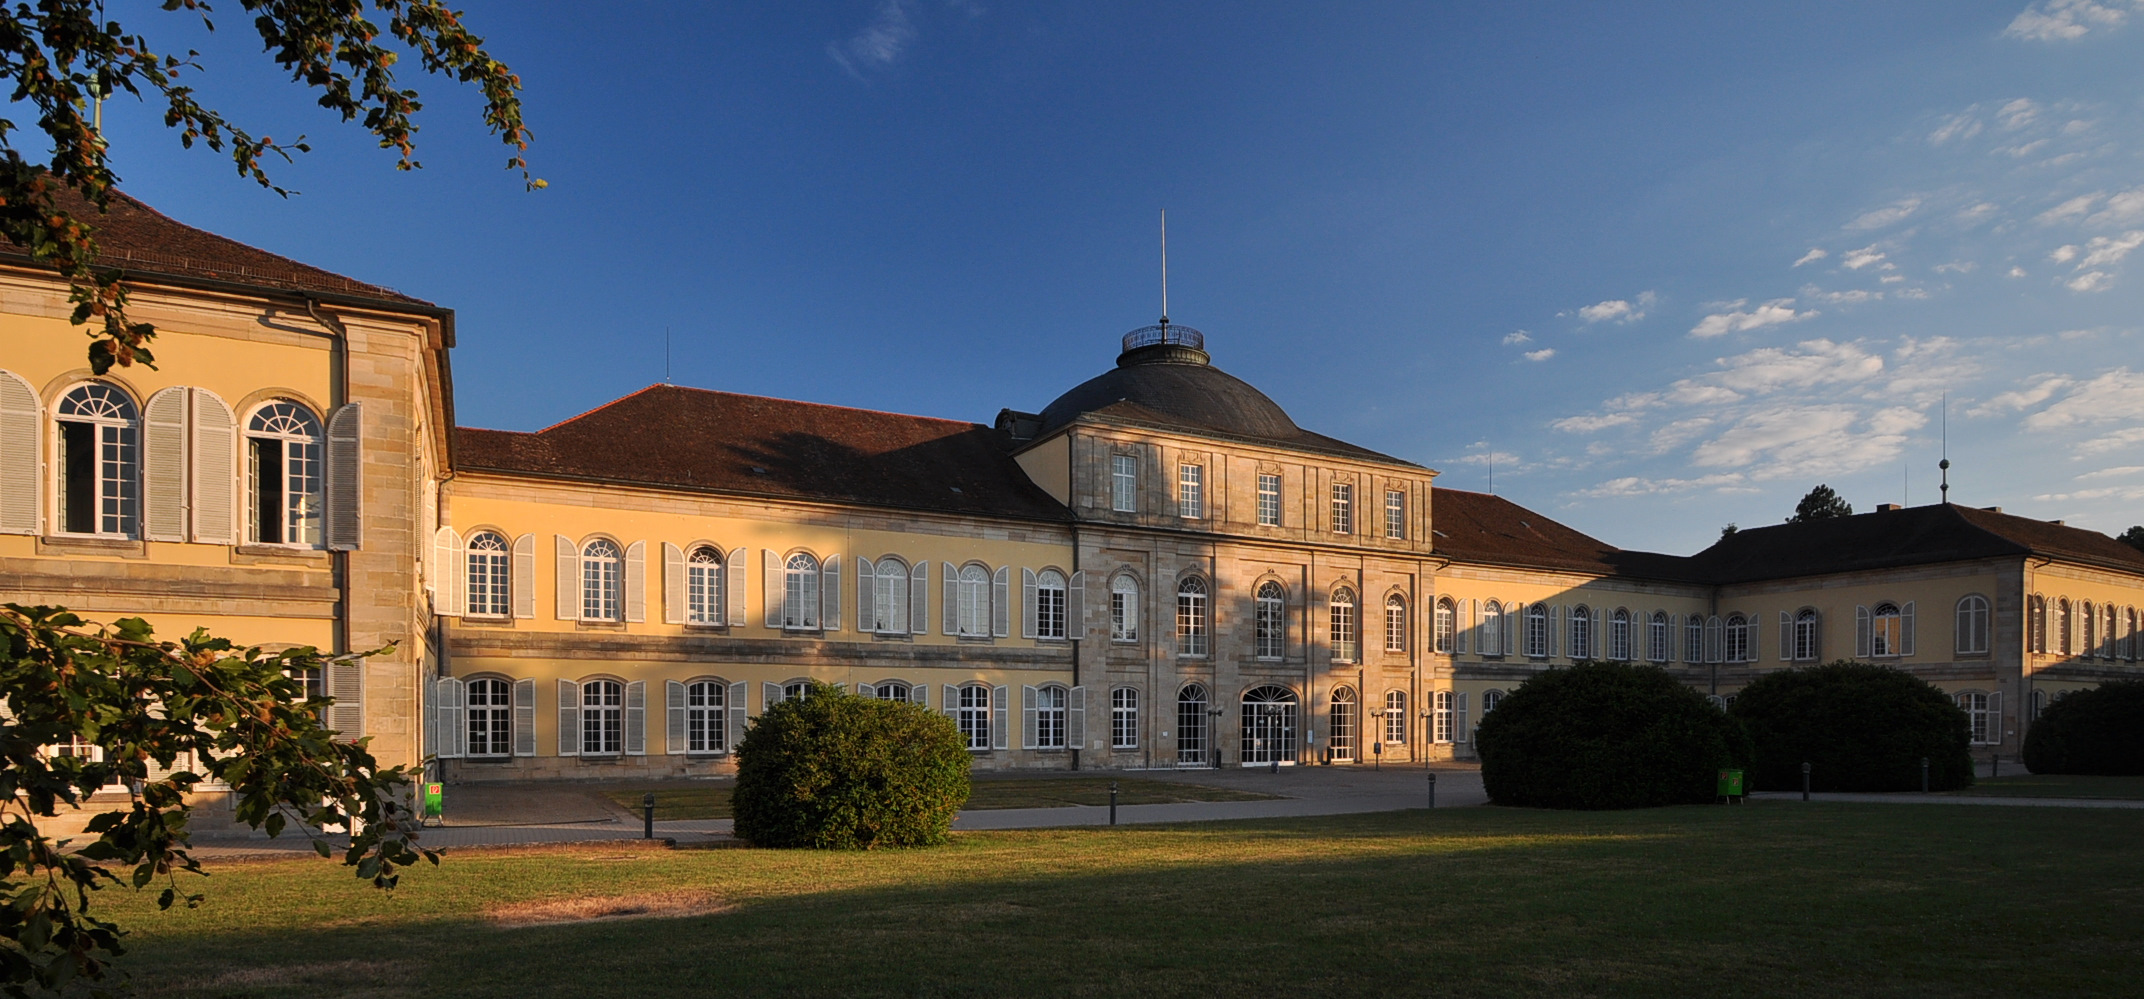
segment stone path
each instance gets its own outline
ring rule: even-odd
[[[1903,804],[1990,805],[1994,806],[2122,809],[2144,809],[2144,800],[2041,797],[2008,797],[1909,792],[1879,793],[1812,792],[1810,801]],[[1748,796],[1754,800],[1800,801],[1800,792],[1755,792]]]

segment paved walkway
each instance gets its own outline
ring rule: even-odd
[[[1895,793],[1868,793],[1812,792],[1810,801],[1903,804],[1983,805],[2025,807],[2088,808],[2113,809],[2144,809],[2144,800],[2041,797],[2012,797],[1905,792]],[[1754,792],[1748,797],[1758,800],[1800,800],[1800,792]]]

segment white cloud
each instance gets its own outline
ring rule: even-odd
[[[1552,348],[1544,348],[1539,350],[1525,352],[1523,356],[1530,362],[1543,362],[1555,356],[1556,350]]]
[[[902,0],[882,0],[873,21],[846,40],[828,44],[827,50],[831,58],[852,76],[862,79],[865,72],[890,68],[917,35]]]
[[[2054,396],[2059,391],[2074,383],[2066,376],[2048,374],[2032,375],[2033,383],[2026,388],[2000,393],[1981,405],[1967,410],[1966,415],[1976,417],[1993,415],[2006,411],[2019,411],[2036,406]]]
[[[2129,253],[2144,243],[2144,230],[2133,230],[2116,237],[2094,237],[2085,245],[2086,253],[2078,265],[2079,269],[2116,264]]]
[[[1821,248],[1813,248],[1796,260],[1792,266],[1797,268],[1806,264],[1825,259],[1829,254]]]
[[[2039,115],[2040,107],[2028,98],[2018,98],[2005,104],[1995,113],[2003,129],[2014,131],[2033,123]]]
[[[1791,307],[1795,300],[1790,297],[1767,302],[1749,311],[1739,311],[1739,301],[1729,306],[1733,311],[1708,315],[1690,330],[1690,337],[1709,338],[1737,332],[1743,332],[1808,319],[1819,314],[1813,310],[1797,311]]]
[[[2076,448],[2079,457],[2098,454],[2144,444],[2144,427],[2133,427],[2082,442]]]
[[[2107,198],[2105,208],[2084,220],[2087,225],[2105,227],[2130,224],[2144,219],[2144,186],[2117,193]]]
[[[2094,192],[2071,198],[2035,217],[2035,221],[2046,224],[2085,217],[2091,210],[2094,204],[2104,196],[2104,192]]]
[[[1901,200],[1889,206],[1865,212],[1847,224],[1845,228],[1849,230],[1869,230],[1892,225],[1912,215],[1922,204],[1921,198],[1910,197]]]
[[[1975,223],[1999,210],[1999,206],[1992,202],[1982,201],[1959,211],[1955,217],[1957,221],[1968,224]]]
[[[2020,278],[2028,276],[2026,272],[2022,267],[2014,266],[2009,269],[2006,276],[2013,278]]]
[[[1594,416],[1577,416],[1560,419],[1552,422],[1551,427],[1556,430],[1573,433],[1591,433],[1617,426],[1625,425],[1635,422],[1637,416],[1632,413],[1625,412]]]
[[[2129,500],[2144,499],[2144,486],[2115,486],[2081,490],[2069,493],[2056,493],[2035,495],[2034,499],[2040,501],[2062,501],[2112,499]]]
[[[1860,249],[1848,251],[1842,259],[1842,265],[1849,270],[1858,270],[1884,260],[1886,255],[1876,250],[1875,244]]]
[[[2049,259],[2057,263],[2067,263],[2078,255],[2079,249],[2075,244],[2060,246],[2049,254]]]
[[[2075,292],[2086,293],[2105,290],[2111,283],[2111,277],[2103,271],[2090,271],[2063,282],[2066,287]]]
[[[1761,394],[1787,389],[1808,389],[1819,385],[1857,382],[1878,376],[1884,371],[1884,360],[1853,343],[1835,343],[1827,339],[1816,339],[1788,348],[1766,347],[1715,361],[1721,369],[1705,379],[1711,383],[1734,391]]]
[[[1998,147],[1990,152],[2011,156],[2015,158],[2022,158],[2032,155],[2048,145],[2053,140],[2046,138],[2041,138],[2032,141],[2010,146]]]
[[[1748,485],[1746,477],[1740,473],[1721,473],[1687,479],[1671,478],[1655,479],[1636,477],[1624,477],[1610,480],[1580,491],[1576,495],[1589,498],[1636,497],[1708,489],[1712,489],[1725,493],[1754,493],[1762,491]]]
[[[1941,124],[1928,135],[1929,144],[1940,146],[1954,140],[1968,139],[1978,134],[1982,129],[1982,125],[1974,113],[1978,108],[1977,104],[1968,108],[1965,112],[1945,118]]]
[[[2144,465],[2132,465],[2106,468],[2076,476],[2076,480],[2083,481],[2098,479],[2124,477],[2144,473]]]
[[[1973,261],[1956,261],[1947,263],[1935,265],[1933,269],[1934,273],[1954,273],[1963,274],[1972,272],[1978,265]]]
[[[2038,41],[2065,41],[2078,39],[2094,31],[2118,27],[2127,19],[2118,2],[2104,3],[2097,0],[2042,0],[2029,6],[2018,14],[2002,33],[2009,37]]]
[[[2033,430],[2050,430],[2074,426],[2130,421],[2144,422],[2144,373],[2132,373],[2126,366],[2102,374],[2088,381],[2060,386],[2068,390],[2061,399],[2024,419],[2024,427]]]
[[[1635,301],[1617,299],[1604,301],[1578,309],[1577,314],[1588,325],[1606,321],[1622,325],[1644,319],[1647,309],[1656,299],[1655,292],[1647,291],[1635,296]]]
[[[1883,292],[1863,289],[1829,292],[1824,291],[1815,285],[1804,285],[1800,291],[1800,296],[1827,304],[1858,304],[1881,299],[1885,296]]]
[[[1705,468],[1749,468],[1752,479],[1762,480],[1848,472],[1893,460],[1900,452],[1906,438],[1899,432],[1884,433],[1872,425],[1856,433],[1857,413],[1849,406],[1783,405],[1748,413],[1727,431],[1693,450],[1692,463]]]
[[[1879,411],[1868,418],[1867,425],[1872,432],[1882,435],[1901,434],[1922,428],[1927,424],[1928,420],[1924,413],[1905,407],[1891,407]]]
[[[1520,345],[1532,342],[1532,339],[1525,330],[1518,330],[1503,336],[1501,343],[1508,346]]]

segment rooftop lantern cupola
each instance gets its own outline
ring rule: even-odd
[[[1161,214],[1161,314],[1158,324],[1142,327],[1124,335],[1117,365],[1123,367],[1139,364],[1164,363],[1210,365],[1210,357],[1204,349],[1204,335],[1196,329],[1171,323],[1168,317],[1166,215],[1164,210]]]

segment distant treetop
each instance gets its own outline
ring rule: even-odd
[[[1802,498],[1792,516],[1786,519],[1786,523],[1803,523],[1825,519],[1852,516],[1853,508],[1826,484],[1819,484]]]

